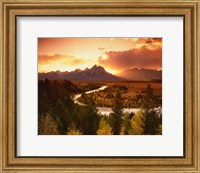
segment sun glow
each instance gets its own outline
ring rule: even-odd
[[[102,53],[101,57],[103,60],[107,60],[108,58],[108,56],[104,53]]]
[[[135,58],[137,59],[138,56],[144,57],[143,53],[149,52],[145,54],[146,59],[139,64],[141,67],[145,68],[147,63],[144,62],[149,62],[148,57],[154,57],[160,53],[155,51],[162,48],[162,38],[38,38],[38,72],[58,71],[74,71],[75,69],[79,69],[83,70],[86,68],[90,68],[96,64],[103,67],[109,72],[113,74],[116,74],[122,70],[126,69],[130,67],[135,67],[140,58],[136,61],[131,60]],[[161,64],[153,67],[161,68]],[[157,56],[160,60],[161,62],[161,56]],[[150,55],[155,54],[152,56]]]
[[[105,70],[110,73],[115,75],[116,74],[120,73],[119,72],[119,71],[111,69],[106,68]]]

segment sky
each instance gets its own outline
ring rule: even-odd
[[[105,70],[113,74],[117,74],[124,70],[132,68],[141,68],[161,70],[162,68],[162,38],[38,38],[38,72],[63,71],[73,71],[77,69],[83,70],[86,68],[90,68],[95,65],[101,66],[105,68]]]

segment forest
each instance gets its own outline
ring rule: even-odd
[[[127,94],[129,89],[125,86],[120,86],[115,84],[111,86],[108,86],[105,90],[97,92],[90,93],[89,96],[95,103],[96,106],[101,107],[112,107],[114,99],[117,94],[118,91],[121,96],[122,96],[123,103],[123,107],[128,108],[139,108],[141,105],[140,100],[141,94]],[[162,102],[162,98],[161,94],[154,92],[153,98],[155,103],[156,102],[158,103],[156,104],[160,106],[162,105],[158,104]],[[88,96],[86,94],[82,94],[82,96],[78,99],[80,102],[88,104],[86,102]]]
[[[38,134],[41,135],[162,135],[162,111],[156,108],[162,108],[162,95],[153,88],[151,83],[144,83],[145,87],[139,90],[133,94],[129,94],[130,88],[125,85],[111,84],[104,90],[87,94],[85,92],[96,89],[103,85],[100,83],[90,83],[83,85],[76,82],[72,82],[68,80],[50,80],[47,79],[38,81]],[[113,111],[107,116],[102,114],[98,111],[98,107],[110,107]],[[81,97],[77,100],[85,104],[85,106],[75,103],[73,98],[76,94],[81,94]],[[138,112],[132,113],[124,112],[124,108],[138,108]]]

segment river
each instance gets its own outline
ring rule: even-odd
[[[98,113],[100,113],[100,114],[108,116],[109,114],[113,112],[112,109],[113,108],[107,107],[97,107]],[[74,103],[78,104],[82,106],[87,106],[87,105],[78,101],[78,97],[79,99],[83,93],[79,94],[74,95],[73,99]],[[126,113],[134,113],[138,111],[140,109],[136,108],[124,108],[123,111],[124,113],[128,112]],[[89,94],[94,92],[98,92],[103,90],[107,88],[109,86],[103,86],[97,89],[93,90],[92,90],[85,92],[85,94]]]

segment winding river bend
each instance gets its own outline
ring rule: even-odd
[[[113,112],[112,109],[113,108],[107,107],[97,107],[98,113],[100,113],[100,114],[108,116],[109,114]],[[87,105],[78,101],[78,97],[79,99],[83,93],[79,94],[74,95],[73,99],[74,103],[78,104],[82,106],[87,106]],[[124,108],[123,111],[124,113],[128,112],[126,113],[134,113],[138,111],[140,109],[136,108]],[[107,88],[109,86],[103,86],[97,89],[93,90],[92,90],[85,92],[85,94],[89,94],[94,92],[98,92],[103,90]]]

